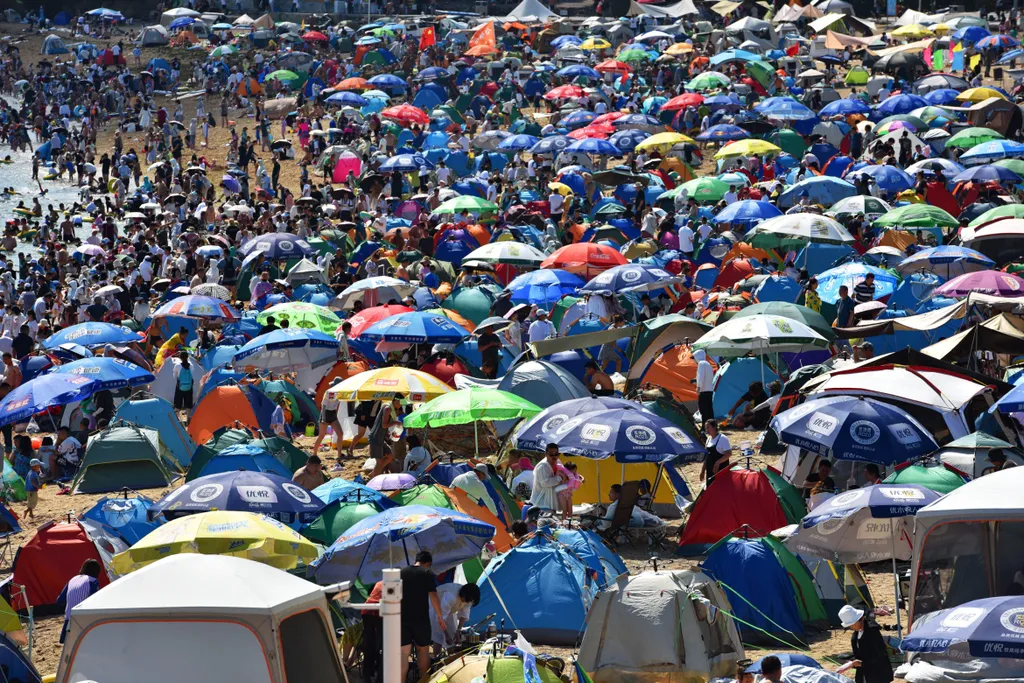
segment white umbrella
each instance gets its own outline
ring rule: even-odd
[[[493,264],[503,264],[517,266],[538,266],[546,258],[545,254],[531,245],[510,241],[499,241],[486,244],[474,250],[465,256],[463,261],[472,260],[477,260]]]
[[[197,295],[209,296],[221,299],[225,301],[229,301],[231,297],[230,290],[222,285],[210,283],[204,283],[191,288],[190,293]]]
[[[143,210],[158,210],[162,208],[160,204],[153,202],[142,203],[139,208]]]
[[[414,292],[418,287],[403,280],[391,277],[374,277],[358,281],[344,290],[335,298],[329,302],[328,307],[337,310],[342,310],[350,308],[358,301],[362,301],[366,307],[378,305],[379,302],[386,302],[392,299],[400,301]]]
[[[828,345],[827,340],[804,323],[780,315],[760,314],[738,318],[733,318],[707,332],[692,345],[696,349],[701,349],[712,355],[723,356],[741,356],[751,352],[763,354],[769,352],[797,352],[817,347],[822,348]]]
[[[761,222],[755,226],[748,240],[757,246],[796,246],[810,242],[833,244],[853,243],[855,239],[843,225],[831,217],[808,213],[798,213],[774,217]]]
[[[472,146],[478,149],[489,151],[494,151],[503,140],[511,136],[511,134],[503,130],[492,130],[484,133],[475,137],[472,142]]]

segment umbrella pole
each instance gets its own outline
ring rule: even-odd
[[[894,594],[896,602],[895,607],[897,626],[897,630],[898,638],[902,638],[901,620],[900,611],[900,602],[899,579],[897,571],[896,556],[895,523],[897,518],[891,518],[890,531],[890,536],[892,544],[892,559],[894,583]]]
[[[474,447],[475,459],[479,459],[478,429],[478,421],[474,419]]]

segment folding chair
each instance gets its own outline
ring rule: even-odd
[[[633,512],[639,498],[639,481],[630,481],[622,484],[614,515],[611,520],[606,520],[603,516],[589,515],[583,515],[580,519],[594,522],[594,531],[600,535],[604,540],[614,547],[619,547],[618,537],[624,537],[630,546],[635,546],[628,532]],[[607,528],[600,528],[600,522],[608,522]]]

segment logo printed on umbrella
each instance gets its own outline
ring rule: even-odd
[[[647,446],[655,442],[656,438],[656,433],[651,429],[644,426],[638,426],[634,425],[627,428],[625,433],[628,440],[636,445]]]
[[[791,334],[793,331],[793,327],[789,322],[782,318],[772,318],[771,320],[773,325],[781,332],[785,334]]]
[[[268,487],[262,486],[237,486],[236,489],[240,498],[245,501],[251,503],[261,503],[270,504],[277,503],[278,499],[275,492]]]
[[[589,441],[603,442],[608,440],[611,435],[611,428],[606,425],[589,423],[583,426],[580,431],[580,437],[582,440]]]
[[[555,430],[554,435],[556,436],[560,436],[570,431],[584,422],[584,418],[580,417],[576,417],[565,422]]]
[[[886,540],[887,542],[891,539],[892,529],[890,520],[869,518],[864,520],[857,529],[856,539],[860,540]]]
[[[877,425],[872,422],[865,420],[858,420],[851,425],[849,431],[851,438],[857,443],[865,446],[869,446],[877,442],[881,435],[880,431]]]
[[[541,431],[546,433],[555,431],[568,420],[568,416],[565,414],[558,414],[550,417],[540,427]]]
[[[1006,285],[1011,289],[1015,291],[1019,290],[1019,284],[1016,278],[1004,275],[1000,277]]]
[[[811,431],[824,436],[828,436],[832,434],[837,427],[839,423],[836,417],[816,410],[807,423],[807,428]]]
[[[1024,634],[1024,608],[1014,608],[1004,612],[999,619],[1002,626],[1011,631],[1018,634]]]
[[[864,490],[855,490],[835,496],[827,501],[828,507],[837,508],[844,507],[856,501],[864,494]]]
[[[889,425],[889,429],[893,435],[901,444],[906,445],[916,444],[920,442],[920,438],[916,430],[908,423],[901,422]]]
[[[924,493],[916,489],[888,487],[878,487],[878,491],[883,495],[894,500],[908,501],[909,500],[924,500]]]
[[[665,428],[663,431],[676,442],[682,445],[687,446],[693,443],[692,439],[684,432],[680,429],[676,428]]]
[[[845,528],[847,520],[845,517],[831,517],[819,523],[815,528],[815,531],[820,534],[827,536],[832,534]]]
[[[286,492],[294,498],[304,504],[308,504],[312,502],[312,498],[306,490],[297,485],[288,482],[281,485]]]
[[[223,485],[216,483],[210,483],[199,487],[192,491],[190,498],[193,502],[200,503],[206,503],[215,499],[220,496],[224,489]]]
[[[985,609],[978,607],[958,607],[952,611],[942,619],[941,624],[944,627],[962,629],[970,626],[985,614]]]
[[[632,270],[626,270],[621,273],[622,279],[627,282],[633,282],[639,280],[643,274],[638,270]]]

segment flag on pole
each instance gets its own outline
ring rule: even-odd
[[[962,71],[964,68],[964,55],[962,43],[957,43],[952,49],[951,69],[954,71]]]
[[[944,53],[941,49],[933,52],[932,59],[932,69],[935,71],[942,71],[944,67]]]
[[[421,34],[419,44],[419,50],[423,50],[428,47],[436,44],[436,37],[434,27],[426,27]]]
[[[981,54],[976,54],[971,57],[969,64],[971,70],[977,69],[980,63],[981,59]]]

